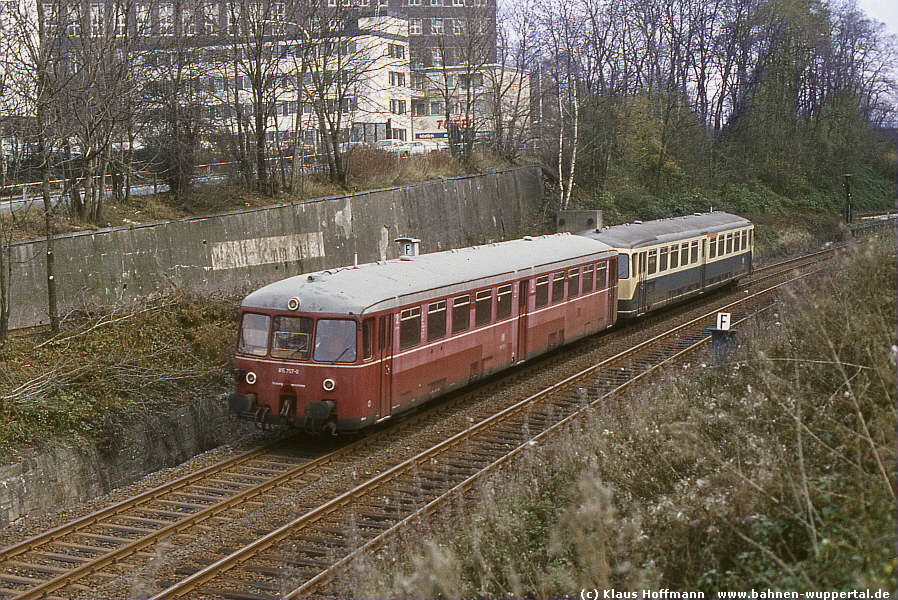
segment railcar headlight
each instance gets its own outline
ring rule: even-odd
[[[245,376],[245,380],[247,384],[252,385],[256,383],[257,379],[257,377],[255,373],[251,371],[248,371]]]
[[[292,311],[298,310],[300,306],[300,299],[297,297],[291,297],[287,303],[287,308]]]
[[[331,392],[335,389],[336,385],[334,380],[330,378],[326,378],[328,379],[323,380],[322,385],[323,389],[327,392]]]

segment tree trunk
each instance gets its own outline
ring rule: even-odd
[[[55,258],[54,254],[55,234],[52,217],[52,205],[50,195],[49,151],[42,135],[39,141],[41,160],[41,189],[44,206],[44,218],[46,241],[46,263],[48,311],[52,335],[59,333],[60,327],[58,312],[57,289],[55,275]]]

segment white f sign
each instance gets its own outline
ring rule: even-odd
[[[717,314],[717,330],[729,330],[730,326],[730,320],[731,314],[729,313],[721,312]]]

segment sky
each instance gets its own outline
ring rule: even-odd
[[[867,15],[876,20],[885,23],[890,33],[898,36],[898,0],[858,0],[858,5]]]

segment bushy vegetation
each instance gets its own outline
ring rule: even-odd
[[[476,497],[427,533],[415,533],[361,563],[345,592],[364,596],[555,597],[578,595],[581,588],[625,591],[668,588],[678,590],[820,590],[883,589],[895,593],[895,353],[895,267],[894,242],[862,245],[835,268],[809,282],[796,282],[774,313],[756,327],[763,335],[751,335],[726,366],[686,365],[671,370],[647,392],[599,408],[571,437],[537,450],[504,475],[482,485]]]
[[[10,338],[0,350],[0,448],[7,449],[48,439],[64,441],[80,437],[96,439],[107,434],[105,423],[136,411],[155,410],[174,405],[194,396],[214,394],[228,389],[230,382],[228,365],[231,357],[236,313],[234,300],[211,300],[178,293],[128,309],[86,309],[80,314],[72,316],[73,323],[52,339],[42,335]]]

